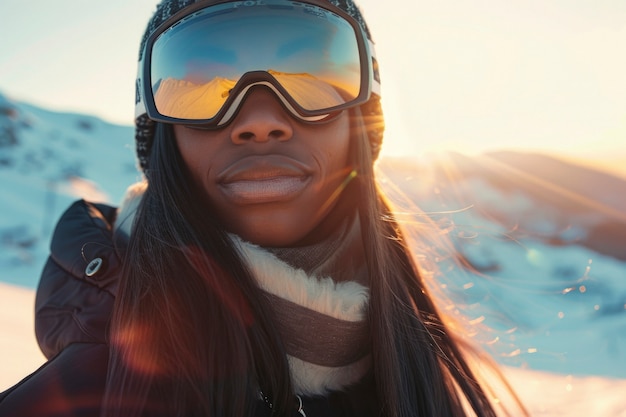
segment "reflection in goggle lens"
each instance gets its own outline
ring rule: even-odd
[[[157,111],[164,116],[192,120],[209,120],[216,116],[231,95],[243,75],[253,71],[264,71],[268,82],[282,89],[295,105],[307,111],[323,111],[352,101],[359,95],[361,83],[361,66],[356,35],[352,26],[341,17],[327,10],[304,3],[280,2],[280,7],[272,6],[271,1],[262,6],[244,7],[238,2],[208,7],[188,16],[164,32],[155,40],[151,56],[152,91]]]

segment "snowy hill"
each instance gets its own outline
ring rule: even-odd
[[[451,154],[401,160],[388,158],[380,161],[381,184],[401,210],[410,237],[429,246],[423,230],[436,228],[436,246],[449,239],[453,250],[435,253],[429,249],[417,255],[436,260],[442,272],[437,278],[438,285],[480,331],[477,338],[489,346],[496,360],[509,368],[525,400],[545,392],[553,399],[533,403],[531,408],[542,416],[572,415],[626,416],[626,402],[620,399],[626,384],[626,181],[610,175],[543,155],[506,152],[473,157]],[[139,178],[134,155],[133,129],[128,126],[115,126],[91,116],[53,112],[10,100],[0,95],[0,176],[3,202],[0,206],[0,281],[34,290],[56,220],[70,202],[80,197],[117,204],[128,186]],[[607,392],[604,405],[594,404],[594,393]],[[530,375],[512,368],[525,368],[543,372]],[[572,413],[568,404],[577,406]]]
[[[626,378],[626,214],[626,181],[540,155],[500,153],[471,158],[455,154],[442,155],[417,162],[384,161],[381,168],[398,194],[395,199],[417,204],[439,228],[446,229],[457,255],[453,261],[439,263],[448,271],[439,279],[454,301],[465,306],[464,312],[491,329],[490,334],[499,341],[492,345],[495,357],[502,363],[558,372]],[[410,207],[403,211],[414,212]]]
[[[111,125],[91,116],[52,112],[22,103],[12,102],[0,94],[0,184],[3,203],[0,209],[0,280],[32,288],[36,285],[38,274],[47,253],[50,235],[57,219],[70,202],[80,197],[101,201],[116,202],[120,200],[127,186],[139,178],[134,157],[134,131],[131,127]]]

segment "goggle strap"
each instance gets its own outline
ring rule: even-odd
[[[142,72],[143,68],[143,61],[144,59],[142,55],[139,61],[137,75],[135,83],[136,92],[135,93],[135,119],[147,113],[144,94],[143,85],[142,87],[143,76]]]
[[[381,96],[381,91],[380,76],[378,70],[378,65],[376,57],[375,48],[374,43],[370,39],[366,38],[371,59],[371,64],[370,62],[372,73],[372,79],[371,92],[379,97]]]

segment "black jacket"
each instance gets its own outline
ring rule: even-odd
[[[109,355],[108,340],[108,329],[121,270],[121,258],[115,249],[113,227],[117,211],[114,207],[80,200],[71,205],[58,222],[52,239],[50,256],[44,268],[37,291],[35,325],[37,339],[41,349],[49,360],[39,369],[10,389],[0,394],[0,417],[50,417],[54,416],[95,417],[99,415],[106,379]],[[378,415],[373,379],[369,379],[345,392],[332,394],[323,398],[303,398],[304,408],[308,417],[323,416],[327,417],[368,416]],[[270,410],[259,400],[257,417],[270,416]]]
[[[112,225],[115,219],[116,209],[107,205],[89,203],[81,200],[74,203],[63,215],[54,232],[51,245],[51,253],[43,270],[36,297],[35,329],[38,342],[43,353],[49,360],[42,367],[10,389],[0,394],[0,416],[86,416],[98,416],[106,378],[108,359],[107,332],[121,267],[120,260],[114,248],[112,237]]]

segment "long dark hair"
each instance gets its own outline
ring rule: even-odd
[[[111,327],[111,355],[103,413],[104,417],[140,415],[146,407],[167,415],[252,416],[260,389],[270,394],[276,415],[287,415],[293,404],[293,393],[284,349],[272,323],[272,311],[224,229],[191,182],[177,149],[171,126],[158,124],[147,176],[149,185],[143,197],[126,254],[125,268],[116,301]],[[375,183],[372,154],[368,141],[367,128],[382,120],[366,121],[358,108],[351,111],[352,152],[357,178],[349,187],[351,196],[356,196],[367,264],[371,277],[369,317],[376,387],[384,416],[465,416],[464,403],[468,404],[477,416],[492,417],[496,415],[485,390],[479,383],[463,354],[461,346],[443,321],[411,256],[390,207]]]

